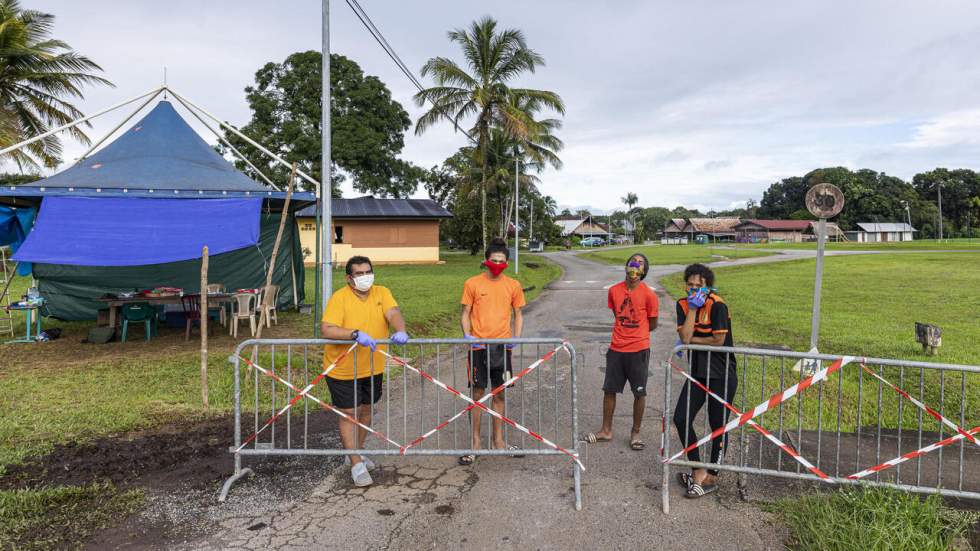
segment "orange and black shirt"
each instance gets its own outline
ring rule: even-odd
[[[723,346],[730,347],[734,346],[733,342],[730,313],[727,305],[720,296],[711,291],[704,305],[695,312],[696,318],[693,336],[706,338],[722,334],[726,335]],[[710,353],[711,377],[725,377],[726,367],[732,371],[729,376],[735,376],[736,361],[735,354],[716,353]],[[707,367],[709,359],[709,351],[693,351],[691,355],[691,368],[693,376],[703,378],[707,377]],[[689,309],[686,297],[677,301],[676,311],[678,331],[683,326],[689,314]]]
[[[631,291],[623,280],[609,288],[607,296],[608,307],[612,310],[615,318],[610,349],[619,352],[637,352],[650,349],[650,327],[649,318],[658,318],[659,303],[655,292],[642,282],[638,282],[637,286]]]

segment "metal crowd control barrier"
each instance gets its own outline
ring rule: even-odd
[[[234,445],[229,449],[234,455],[234,474],[224,483],[218,501],[224,501],[233,483],[253,471],[241,465],[243,456],[340,456],[357,453],[372,456],[560,456],[572,462],[576,509],[581,510],[581,464],[579,452],[575,350],[566,340],[551,338],[522,338],[518,339],[413,339],[401,347],[379,339],[378,344],[388,345],[382,381],[357,372],[357,359],[367,352],[373,374],[375,355],[349,341],[317,339],[251,339],[240,343],[228,360],[234,365]],[[373,420],[360,419],[357,407],[349,418],[370,430],[363,449],[347,450],[340,443],[336,422],[344,415],[329,402],[322,361],[324,345],[341,345],[354,360],[356,384],[368,384],[372,395],[381,384],[382,396],[373,409]],[[503,351],[512,358],[500,389],[487,388],[484,397],[476,403],[469,397],[468,372],[470,350],[474,344],[488,346],[488,364],[496,364],[493,354]],[[501,419],[505,440],[512,449],[491,449],[492,422],[491,394],[503,395],[504,406]],[[473,449],[470,411],[481,409],[481,449]]]
[[[738,473],[740,487],[745,487],[747,475],[760,475],[833,484],[865,484],[966,499],[980,499],[980,366],[972,366],[748,348],[678,345],[664,363],[665,385],[662,499],[664,512],[669,512],[670,466],[711,469]],[[720,362],[719,370],[696,382],[690,376],[692,354],[703,354],[701,360]],[[711,462],[712,437],[727,438],[718,462]],[[681,393],[704,399],[701,407],[677,403]],[[708,404],[716,408],[714,427],[708,418]],[[727,384],[733,375],[738,379],[733,395]],[[684,456],[699,447],[699,461]],[[734,370],[723,368],[733,358],[736,364]],[[676,451],[671,448],[678,443],[688,443]],[[718,412],[725,412],[722,426]]]

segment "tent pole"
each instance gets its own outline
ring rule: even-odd
[[[268,184],[277,191],[281,191],[281,188],[276,185],[252,163],[236,148],[226,139],[204,120],[199,114],[182,102],[181,98],[177,98],[178,102],[182,105],[203,125],[210,131],[225,145],[230,148],[235,155],[243,161],[263,179]]]
[[[150,103],[162,92],[162,87],[136,109],[133,111],[116,126],[112,130],[107,133],[76,160],[75,164],[79,163],[87,157],[111,136],[117,132],[117,131]]]
[[[126,101],[107,108],[94,114],[83,117],[34,137],[0,150],[0,155],[6,154],[69,128],[71,128],[80,124],[144,98],[149,95],[157,93],[164,88],[157,88]]]
[[[200,112],[221,126],[227,129],[254,147],[280,164],[287,167],[292,167],[291,163],[286,161],[260,144],[251,139],[232,125],[219,119],[209,112],[193,103],[189,100],[181,96],[171,89],[167,88],[170,93],[182,103],[185,107],[192,108]],[[297,175],[315,186],[318,190],[321,184],[301,170],[297,170]]]

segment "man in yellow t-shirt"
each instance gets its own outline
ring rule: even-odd
[[[504,339],[521,336],[523,321],[521,310],[526,304],[521,283],[503,274],[509,258],[509,251],[503,239],[495,238],[488,246],[485,253],[485,272],[470,278],[464,283],[462,298],[461,326],[466,339]],[[505,380],[505,374],[511,371],[511,345],[472,345],[469,356],[468,375],[474,401],[483,398],[489,383],[493,389],[501,386]],[[471,414],[473,450],[481,447],[481,409],[473,409]],[[508,449],[503,437],[502,421],[494,416],[492,423],[492,447],[496,449]],[[504,397],[501,391],[492,397],[492,409],[504,415]],[[475,455],[469,454],[459,457],[459,463],[463,465],[473,464]]]
[[[374,277],[373,266],[366,256],[353,256],[346,263],[347,286],[334,293],[328,302],[322,318],[321,333],[327,339],[356,341],[359,346],[343,356],[349,345],[326,345],[324,352],[324,368],[337,361],[337,366],[325,377],[334,406],[365,425],[371,424],[373,406],[381,397],[385,364],[385,356],[377,349],[385,350],[385,345],[378,345],[375,340],[387,338],[391,329],[395,331],[390,340],[396,344],[406,344],[409,338],[405,331],[405,322],[394,298],[388,288],[373,285]],[[339,424],[342,443],[345,449],[363,449],[367,431],[342,417]],[[368,457],[353,454],[348,456],[354,485],[367,486],[373,483],[369,472],[376,466]]]

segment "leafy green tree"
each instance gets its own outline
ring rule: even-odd
[[[942,184],[942,210],[944,234],[950,237],[966,237],[972,233],[970,229],[977,221],[974,215],[975,201],[980,200],[980,174],[968,169],[951,170],[943,168],[939,168],[915,175],[911,183],[920,198],[918,209],[913,206],[913,219],[916,218],[916,209],[920,211],[919,219],[924,223],[928,221],[933,227],[930,236],[938,236],[938,184]],[[926,204],[933,208],[923,209]]]
[[[0,173],[0,186],[15,186],[30,183],[38,180],[42,178],[41,176],[34,173],[24,174]]]
[[[379,78],[364,74],[356,62],[341,55],[331,53],[331,151],[333,196],[340,197],[338,186],[348,174],[356,191],[384,196],[407,197],[415,191],[425,171],[397,158],[404,146],[404,132],[411,126],[411,118]],[[317,50],[293,53],[281,63],[268,62],[255,73],[255,84],[245,88],[246,98],[252,113],[251,120],[242,128],[242,132],[289,162],[296,162],[300,169],[322,182],[321,102],[322,86],[322,55]],[[276,182],[287,182],[289,169],[276,163],[227,131],[226,138],[269,178]],[[252,172],[245,162],[237,161],[236,166],[247,173]]]
[[[435,57],[428,60],[421,70],[422,77],[430,76],[436,84],[418,93],[414,98],[419,107],[430,104],[430,109],[417,120],[415,130],[419,135],[441,121],[448,121],[458,129],[468,118],[476,119],[467,134],[474,140],[481,167],[480,199],[482,242],[487,243],[487,214],[486,201],[491,171],[490,149],[491,145],[491,130],[496,127],[518,141],[527,140],[534,132],[533,113],[528,110],[528,105],[564,114],[564,105],[560,97],[554,92],[509,86],[514,80],[534,71],[545,63],[543,57],[528,47],[523,32],[515,29],[497,30],[497,22],[489,16],[472,23],[469,29],[457,29],[448,33],[449,40],[461,47],[464,59],[463,67],[447,57]]]
[[[109,81],[92,73],[103,71],[101,67],[87,57],[72,51],[69,45],[50,36],[53,28],[54,16],[34,10],[23,9],[17,0],[0,0],[0,147],[7,147],[82,117],[83,113],[67,100],[83,97],[82,88],[87,85],[112,85]],[[22,169],[36,170],[42,167],[54,168],[61,161],[62,145],[58,137],[53,135],[8,154],[8,158],[13,161]],[[91,141],[78,125],[67,131],[74,138],[85,144]]]

